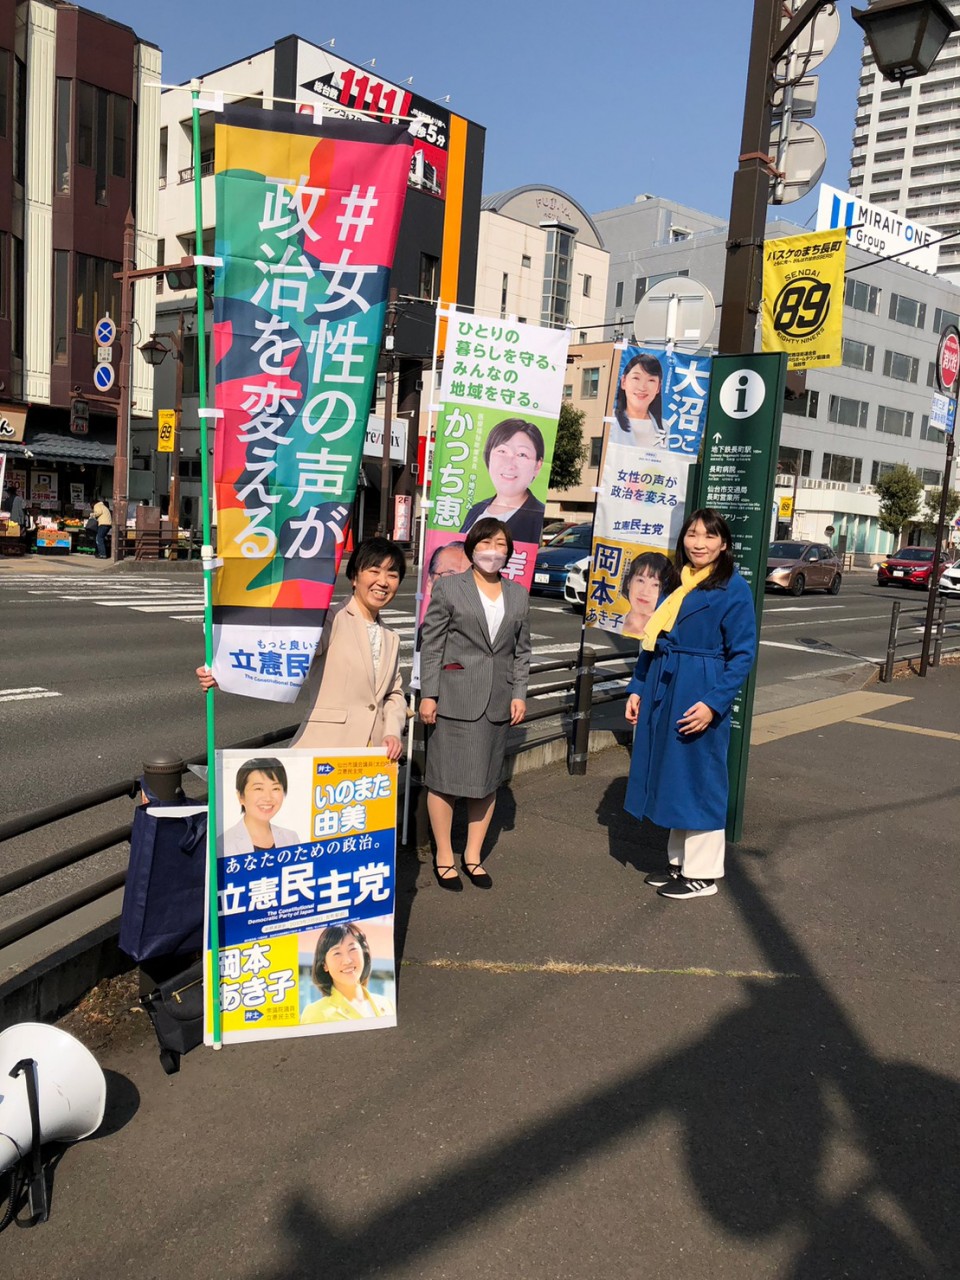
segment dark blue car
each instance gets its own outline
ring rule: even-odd
[[[576,525],[559,536],[552,542],[539,550],[536,560],[531,592],[563,597],[567,575],[570,569],[591,550],[591,524]]]

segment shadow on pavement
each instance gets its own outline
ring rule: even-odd
[[[92,1142],[114,1135],[126,1126],[138,1112],[140,1105],[140,1094],[135,1084],[128,1077],[107,1068],[104,1072],[107,1086],[106,1106],[103,1120],[98,1130],[85,1141]]]
[[[960,1181],[955,1142],[960,1122],[960,1090],[954,1082],[917,1066],[875,1057],[800,948],[748,877],[740,873],[728,888],[776,978],[743,980],[743,1006],[721,1017],[697,1041],[553,1114],[511,1141],[489,1146],[432,1182],[423,1182],[350,1232],[338,1231],[320,1209],[294,1190],[280,1212],[286,1252],[279,1266],[249,1274],[251,1280],[306,1280],[340,1267],[355,1280],[408,1266],[532,1192],[668,1117],[681,1137],[683,1165],[703,1209],[724,1233],[750,1242],[777,1239],[790,1255],[776,1274],[792,1280],[824,1280],[835,1277],[908,1280],[960,1275],[960,1230],[956,1211]],[[611,787],[600,806],[604,813],[617,802]],[[683,1222],[669,1224],[682,1240]]]
[[[607,786],[596,808],[598,825],[607,831],[609,856],[622,866],[631,866],[642,875],[667,866],[666,832],[645,819],[640,823],[623,809],[628,779],[625,775],[615,779]]]

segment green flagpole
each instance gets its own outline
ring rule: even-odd
[[[198,262],[196,269],[199,400],[198,412],[201,444],[202,524],[203,545],[201,554],[203,575],[205,664],[210,669],[213,661],[212,590],[214,566],[211,525],[211,496],[208,443],[206,304],[204,288],[204,265]],[[205,694],[208,801],[207,863],[208,869],[207,895],[208,899],[212,1044],[215,1050],[222,1048],[222,1022],[219,985],[219,932],[216,834],[217,818],[214,691],[211,687]],[[192,112],[193,168],[195,208],[195,234],[194,257],[202,257],[203,217],[202,184],[200,153],[199,89],[195,81],[191,88]]]

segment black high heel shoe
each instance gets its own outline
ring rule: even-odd
[[[473,885],[482,889],[490,889],[492,886],[492,880],[489,874],[479,862],[475,863],[468,863],[464,860],[462,864],[464,872]]]
[[[464,889],[462,882],[455,866],[439,866],[434,859],[433,868],[433,873],[440,887],[453,892],[460,892]]]

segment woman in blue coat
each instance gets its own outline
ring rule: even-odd
[[[669,871],[645,878],[665,897],[679,900],[716,894],[716,880],[724,875],[725,831],[728,797],[727,755],[730,735],[730,712],[735,696],[754,664],[757,648],[755,605],[750,590],[734,566],[731,534],[725,519],[714,510],[705,507],[693,513],[684,524],[678,542],[677,559],[682,585],[663,599],[644,630],[635,673],[628,687],[626,719],[637,727],[624,808],[633,815],[671,829],[668,843]]]

